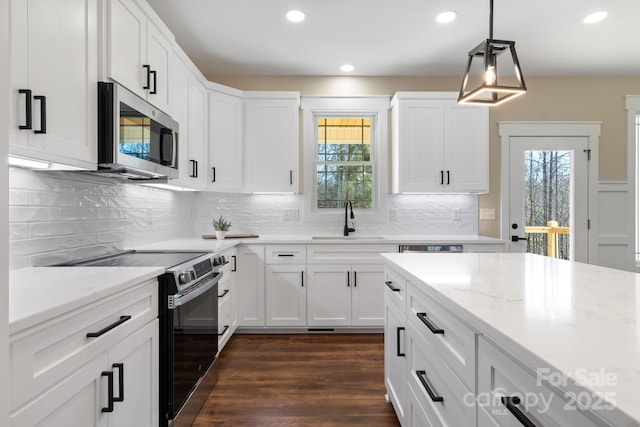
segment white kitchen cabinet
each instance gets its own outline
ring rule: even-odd
[[[9,4],[10,16],[10,50],[11,84],[9,152],[13,155],[41,160],[52,163],[51,168],[68,168],[95,169],[97,160],[97,148],[95,140],[97,128],[98,34],[98,13],[96,0],[11,0]]]
[[[222,269],[223,276],[218,283],[218,317],[218,351],[221,352],[235,331],[238,325],[237,316],[238,286],[237,288],[237,250],[234,248],[223,253],[227,262]]]
[[[16,427],[81,425],[86,426],[157,426],[159,421],[158,392],[159,365],[158,352],[159,327],[157,318],[158,296],[157,280],[153,279],[86,305],[10,336],[10,356],[12,365],[10,418]],[[112,405],[112,412],[102,410]],[[107,387],[111,381],[112,391]]]
[[[488,157],[489,149],[488,108],[483,106],[456,104],[457,94],[442,92],[398,92],[392,100],[392,192],[397,193],[408,192],[483,193],[489,191],[489,161]]]
[[[238,299],[238,327],[260,327],[265,326],[265,265],[264,246],[260,245],[242,245],[238,248],[237,261]]]
[[[242,98],[217,91],[211,91],[209,95],[209,145],[208,164],[209,170],[208,189],[221,192],[241,192],[243,183],[243,149],[242,145],[243,131]]]
[[[333,265],[308,265],[308,317],[307,321],[309,326],[383,326],[384,320],[384,268],[379,265],[352,265],[337,264]]]
[[[179,176],[174,182],[189,185],[191,169],[189,159],[189,144],[190,140],[189,129],[189,83],[191,74],[187,67],[176,55],[171,64],[171,82],[170,86],[171,94],[171,109],[173,112],[172,118],[178,122],[179,126],[178,155],[178,164]]]
[[[306,313],[307,305],[307,295],[305,281],[306,266],[301,264],[285,265],[276,264],[266,266],[266,322],[267,326],[305,326],[307,323],[307,317]]]
[[[276,93],[264,92],[246,92],[245,109],[245,192],[298,192],[299,104],[299,94],[295,92]]]
[[[391,290],[385,290],[385,314],[384,347],[385,361],[384,365],[385,381],[385,385],[387,392],[387,398],[393,406],[401,425],[405,425],[405,420],[407,401],[406,356],[406,320],[404,310],[400,308],[394,300]]]
[[[158,20],[151,20],[143,10],[132,0],[113,0],[108,2],[107,61],[107,72],[108,76],[149,102],[166,113],[170,113],[169,106],[169,75],[173,37],[166,28],[158,28],[164,25]]]
[[[198,188],[204,188],[206,185],[206,154],[207,138],[208,134],[207,129],[207,107],[208,101],[207,92],[204,86],[195,78],[189,78],[189,117],[188,164],[187,168],[188,172],[188,183]]]

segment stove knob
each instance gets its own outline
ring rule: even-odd
[[[190,269],[189,273],[191,280],[195,280],[197,278],[196,275],[195,271],[191,270]]]
[[[221,256],[220,259],[220,265],[225,265],[227,262],[225,256]]]
[[[190,280],[189,275],[187,271],[184,271],[180,273],[179,272],[178,279],[179,284],[185,284],[189,282]]]

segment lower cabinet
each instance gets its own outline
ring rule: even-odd
[[[10,337],[10,355],[12,362],[11,412],[9,416],[12,427],[31,427],[35,426],[58,427],[76,426],[155,427],[159,422],[159,360],[158,352],[159,328],[157,316],[157,281],[153,280],[47,322],[45,326],[36,326]]]
[[[307,325],[312,326],[384,326],[384,266],[367,264],[359,265],[351,265],[337,264],[335,265],[308,265],[307,312]]]
[[[407,396],[406,365],[406,321],[404,313],[393,301],[388,295],[385,295],[385,317],[384,340],[384,362],[385,384],[387,391],[387,398],[394,408],[401,425],[405,425]]]
[[[307,322],[307,287],[305,283],[306,265],[266,265],[266,322],[267,326],[305,326]]]
[[[238,326],[243,327],[265,326],[265,249],[263,245],[241,245],[238,249],[237,259],[238,301]]]
[[[237,315],[238,303],[237,264],[237,252],[235,248],[222,254],[228,262],[222,269],[223,275],[218,284],[218,351],[221,352],[235,331],[238,325]]]

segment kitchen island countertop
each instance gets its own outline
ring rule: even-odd
[[[411,254],[383,254],[386,263],[476,329],[532,367],[548,367],[566,375],[569,380],[567,387],[577,392],[585,390],[600,396],[614,396],[615,411],[602,411],[601,415],[615,425],[640,425],[640,275],[598,266],[566,261],[536,255],[511,253]],[[580,372],[605,373],[616,380],[612,383],[593,381],[593,376],[580,376]]]

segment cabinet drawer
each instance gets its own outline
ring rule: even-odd
[[[306,246],[302,245],[270,245],[266,247],[266,264],[302,264],[306,263]]]
[[[15,409],[42,391],[56,384],[83,364],[158,316],[158,281],[154,279],[55,318],[45,324],[34,327],[10,337],[10,352],[12,392],[12,408]],[[87,337],[87,333],[101,333],[98,337]]]
[[[400,274],[388,267],[385,267],[385,293],[389,298],[395,304],[400,308],[403,314],[406,312],[406,296],[407,288],[406,281]]]
[[[409,322],[407,326],[408,381],[427,417],[433,426],[474,426],[476,422],[475,396],[444,361],[433,346],[425,339],[422,332]]]
[[[482,426],[516,426],[523,425],[507,407],[503,397],[518,396],[521,403],[512,405],[535,425],[552,426],[572,426],[591,427],[608,425],[592,412],[577,409],[575,393],[567,394],[558,389],[553,390],[543,383],[532,369],[526,368],[510,356],[504,353],[482,336],[478,342],[478,401],[479,409],[483,409],[487,412],[479,418]],[[606,407],[607,403],[594,395],[588,395],[592,404]]]
[[[223,341],[230,332],[231,324],[231,302],[230,298],[225,298],[222,303],[219,304],[218,319],[218,340],[219,344]]]
[[[232,273],[228,272],[227,273],[223,273],[223,277],[219,280],[218,285],[218,306],[220,307],[225,301],[229,300],[231,295],[230,283],[230,279],[229,275]]]
[[[392,253],[397,252],[396,245],[372,244],[367,245],[346,243],[337,245],[322,245],[320,244],[307,246],[307,262],[310,264],[363,264],[367,263],[376,264],[384,264],[379,253]]]
[[[434,349],[438,353],[470,390],[474,390],[475,384],[475,334],[469,327],[412,283],[408,282],[407,316],[409,320]]]

